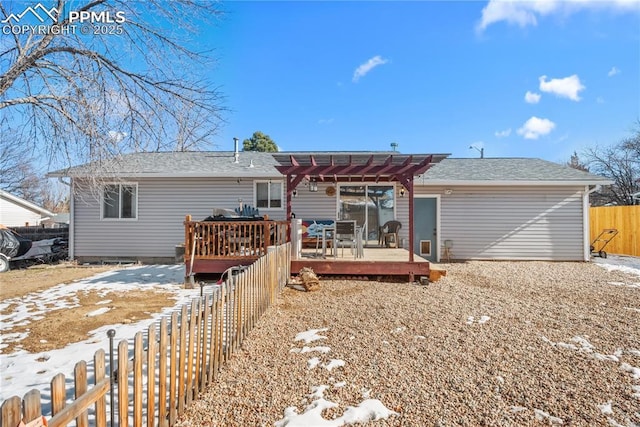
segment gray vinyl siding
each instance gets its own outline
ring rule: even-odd
[[[396,198],[396,220],[400,222],[402,226],[399,232],[399,237],[401,245],[406,249],[410,248],[409,247],[409,207],[408,198],[409,200],[408,192],[402,197],[400,197],[397,190],[395,194]]]
[[[239,205],[238,199],[242,199],[243,204],[254,205],[253,179],[244,178],[238,183],[237,178],[229,179],[203,178],[159,179],[131,179],[123,178],[121,182],[138,183],[138,215],[136,220],[100,220],[100,202],[93,195],[87,194],[76,196],[74,211],[74,258],[94,257],[118,259],[171,258],[175,257],[175,246],[184,242],[184,221],[187,214],[192,215],[193,220],[201,220],[212,214],[212,208],[222,208],[233,209]],[[260,209],[260,215],[268,214],[271,219],[283,219],[285,215],[285,206],[280,209]]]
[[[440,243],[447,239],[453,241],[453,258],[459,259],[528,260],[583,260],[584,253],[583,205],[582,201],[583,187],[534,187],[528,186],[464,187],[446,186],[453,191],[450,195],[444,194],[444,187],[417,186],[417,194],[441,194]]]
[[[306,220],[311,219],[335,219],[337,212],[337,195],[329,196],[326,193],[326,189],[331,184],[320,182],[318,185],[318,192],[310,192],[306,186],[299,184],[297,188],[297,196],[292,198],[292,211],[298,219]]]

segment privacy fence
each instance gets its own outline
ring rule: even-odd
[[[47,228],[43,226],[33,226],[13,227],[9,227],[25,238],[34,241],[58,238],[68,240],[69,236],[69,225],[64,225],[59,227]]]
[[[276,247],[270,247],[267,254],[235,275],[230,275],[226,282],[175,312],[135,335],[132,344],[126,339],[111,347],[109,355],[103,350],[95,352],[92,369],[87,369],[87,362],[81,361],[76,364],[72,381],[60,373],[52,379],[48,402],[38,390],[32,390],[22,398],[15,396],[2,403],[0,427],[18,427],[22,422],[29,427],[39,427],[46,423],[50,427],[64,426],[74,422],[77,427],[96,426],[170,427],[205,387],[215,381],[220,368],[240,346],[263,313],[274,303],[277,295],[286,284],[289,275],[291,245],[287,243]]]
[[[618,234],[606,246],[605,251],[609,253],[616,254],[636,256],[640,256],[640,205],[634,206],[616,206],[594,207],[590,208],[590,232],[592,243],[604,229],[618,229]],[[596,244],[596,251],[600,244]]]

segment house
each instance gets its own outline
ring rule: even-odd
[[[404,225],[399,232],[399,245],[428,260],[440,261],[445,240],[451,246],[449,255],[455,259],[490,259],[589,260],[588,194],[598,186],[610,183],[604,178],[539,159],[512,158],[451,159],[444,155],[403,155],[393,152],[297,152],[287,153],[235,152],[166,152],[129,154],[106,166],[85,165],[50,173],[49,177],[70,177],[72,188],[70,234],[70,256],[81,262],[113,260],[139,260],[147,262],[166,262],[174,260],[176,246],[185,242],[185,214],[202,221],[215,208],[231,208],[246,204],[259,208],[261,214],[275,220],[284,220],[291,216],[300,219],[354,218],[364,228],[364,244],[377,245],[380,228],[387,220],[396,219]],[[101,176],[99,191],[86,185]],[[316,175],[304,171],[323,171]],[[406,173],[424,170],[411,176]]]
[[[8,227],[38,226],[55,216],[55,214],[22,198],[11,194],[3,190],[0,190],[0,223]]]

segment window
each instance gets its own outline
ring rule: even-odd
[[[102,215],[104,219],[137,219],[137,184],[109,184],[104,186],[103,194]]]
[[[255,182],[255,190],[256,208],[282,208],[282,189],[283,187],[282,182],[275,182],[268,181],[264,182]]]

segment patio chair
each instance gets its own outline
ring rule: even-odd
[[[348,244],[355,258],[357,257],[357,245],[356,224],[356,220],[343,220],[341,221],[336,221],[335,225],[334,244],[335,242],[334,251],[334,255],[337,255],[337,245],[341,243],[342,249],[342,256],[344,256],[344,250],[345,244]]]
[[[391,243],[393,240],[394,247],[399,248],[399,239],[398,235],[400,228],[401,230],[402,225],[399,221],[393,220],[391,221],[387,221],[380,229],[380,236],[379,243],[387,247],[391,247]]]

